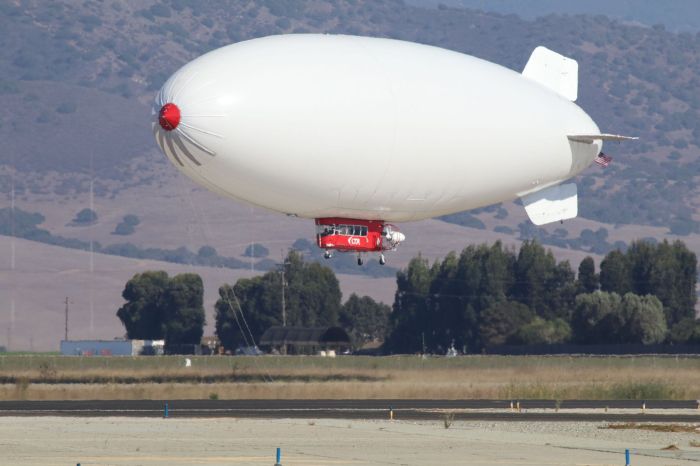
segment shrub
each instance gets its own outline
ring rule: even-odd
[[[120,235],[124,236],[131,235],[135,230],[133,226],[125,223],[124,222],[120,222],[115,228],[115,230],[111,233],[115,235]]]
[[[163,4],[157,3],[150,7],[149,11],[153,17],[162,17],[166,18],[171,16],[171,10],[168,6]]]
[[[0,95],[5,94],[14,94],[19,92],[19,89],[16,82],[14,81],[0,80]]]
[[[73,224],[80,225],[85,225],[94,223],[97,221],[98,217],[95,211],[86,207],[85,209],[81,210],[72,221]]]
[[[485,224],[478,218],[472,214],[468,212],[462,212],[460,213],[447,215],[439,218],[446,222],[477,229],[485,229]]]
[[[123,223],[134,227],[140,224],[140,220],[137,216],[132,214],[129,214],[123,217]]]
[[[257,243],[253,243],[248,245],[245,250],[243,255],[246,257],[259,258],[266,258],[269,254],[269,249],[262,245]]]
[[[506,234],[511,235],[515,233],[515,231],[511,228],[507,226],[499,225],[494,228],[494,232]]]
[[[62,114],[68,114],[73,113],[77,110],[77,105],[73,102],[63,102],[56,108],[56,112]]]

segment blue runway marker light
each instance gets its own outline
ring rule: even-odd
[[[168,411],[169,411],[168,407],[168,403],[166,402],[164,405],[164,418],[168,418]]]
[[[276,452],[276,462],[275,466],[282,466],[281,463],[281,448],[279,447],[277,447]]]
[[[630,451],[631,450],[627,449],[625,451],[625,466],[630,466]]]

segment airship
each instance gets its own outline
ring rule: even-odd
[[[393,250],[406,239],[395,223],[419,220],[477,208],[518,198],[535,226],[576,217],[578,208],[576,183],[570,180],[595,162],[606,166],[611,158],[602,153],[603,141],[621,141],[635,138],[601,132],[591,117],[577,105],[578,63],[544,47],[536,47],[521,73],[473,56],[432,46],[391,39],[325,34],[295,34],[264,37],[237,43],[204,54],[177,70],[157,93],[153,110],[153,130],[157,143],[173,165],[197,183],[221,195],[292,216],[315,219],[317,244],[329,259],[335,251],[356,253],[360,266],[366,253],[379,253],[379,263],[385,264],[384,251]]]

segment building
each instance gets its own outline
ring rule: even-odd
[[[282,354],[315,354],[321,351],[334,351],[337,353],[343,353],[351,348],[351,340],[346,331],[339,327],[323,327],[319,328],[289,327],[274,326],[267,329],[260,339],[260,345],[267,348],[271,351],[277,351]]]
[[[61,355],[86,356],[126,356],[149,355],[163,355],[164,340],[63,340],[60,345]]]

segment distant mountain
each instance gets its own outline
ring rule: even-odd
[[[675,32],[688,31],[692,32],[700,30],[700,4],[695,0],[673,0],[669,1],[649,0],[494,0],[406,0],[406,4],[425,7],[436,7],[443,5],[474,9],[505,14],[515,14],[525,19],[531,19],[552,14],[562,14],[575,15],[579,14],[594,15],[603,15],[615,19],[627,22],[634,22],[650,26],[660,24]]]
[[[358,34],[412,40],[472,54],[520,71],[535,47],[541,44],[578,60],[580,67],[579,103],[605,131],[640,136],[640,142],[605,147],[616,160],[609,170],[590,169],[581,179],[581,216],[605,222],[675,226],[677,232],[698,232],[697,202],[700,198],[696,176],[700,171],[700,35],[671,33],[662,27],[637,26],[599,16],[582,15],[575,18],[555,14],[527,21],[516,16],[462,9],[414,7],[397,0],[298,1],[266,0],[255,2],[177,0],[116,2],[68,1],[44,2],[37,0],[19,3],[0,1],[0,27],[5,41],[0,51],[0,164],[36,177],[48,171],[69,174],[90,172],[128,184],[146,167],[132,166],[131,161],[147,153],[162,164],[150,136],[150,108],[154,92],[173,71],[199,54],[232,42],[273,34],[311,32]],[[45,192],[61,193],[49,178],[33,184]],[[690,8],[689,2],[677,1],[666,9]],[[653,2],[634,2],[640,13]],[[10,183],[0,182],[0,191],[8,193]],[[76,189],[86,190],[88,184],[75,182]]]

